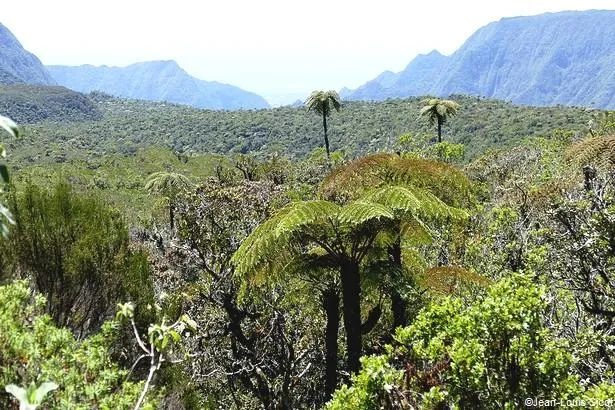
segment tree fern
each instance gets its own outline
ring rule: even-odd
[[[353,192],[339,204],[332,201],[319,200],[295,202],[279,210],[274,216],[254,230],[242,243],[232,259],[237,273],[245,279],[270,277],[276,281],[281,280],[280,272],[286,274],[299,272],[329,271],[334,267],[338,272],[343,296],[344,326],[346,330],[348,369],[353,372],[358,370],[361,347],[361,270],[367,258],[374,257],[387,259],[390,249],[399,249],[402,243],[406,246],[428,243],[432,237],[425,222],[441,219],[462,218],[468,215],[464,211],[448,205],[428,190],[405,183],[396,185],[391,182],[397,173],[402,175],[408,168],[391,166],[398,160],[390,156],[381,155],[367,160],[369,173],[361,174],[362,164],[350,166],[345,172],[335,174],[346,180],[375,182],[372,189],[366,186]],[[397,257],[395,269],[402,269],[401,261]],[[333,193],[340,185],[335,180]],[[395,292],[398,303],[400,295]]]
[[[339,96],[336,91],[332,90],[327,91],[314,91],[308,98],[305,103],[308,110],[314,111],[322,116],[324,134],[324,138],[326,154],[328,160],[330,157],[330,149],[328,135],[327,118],[333,110],[339,111],[341,107],[341,101]]]
[[[458,103],[450,100],[443,100],[436,98],[422,100],[421,103],[426,105],[420,110],[419,116],[427,116],[430,125],[437,125],[438,137],[438,142],[441,142],[441,131],[442,125],[446,122],[448,118],[456,115],[460,107]]]
[[[182,174],[170,172],[157,172],[150,175],[145,185],[145,188],[148,192],[161,194],[166,196],[174,194],[185,189],[187,189],[193,186],[193,184],[190,179]]]
[[[168,205],[169,219],[171,231],[174,231],[174,225],[175,219],[174,215],[176,198],[180,193],[188,190],[194,186],[190,179],[182,174],[170,172],[157,172],[150,175],[145,185],[145,189],[151,194],[158,194],[164,196],[168,201]]]

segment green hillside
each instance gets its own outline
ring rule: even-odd
[[[84,95],[60,86],[47,86],[19,84],[17,85],[0,85],[0,112],[21,124],[27,124],[44,122],[49,123],[56,122],[67,123],[85,121],[97,121],[103,118],[101,112],[92,100]]]
[[[119,99],[95,92],[88,97],[102,115],[102,119],[73,122],[44,121],[25,126],[23,139],[12,142],[12,161],[18,166],[30,163],[63,162],[72,159],[83,159],[117,153],[132,155],[137,149],[154,145],[165,146],[182,153],[252,153],[261,157],[274,152],[279,152],[292,157],[303,157],[322,144],[322,126],[319,117],[303,108],[286,107],[266,110],[226,112],[196,109],[168,104]],[[444,140],[466,144],[466,159],[471,158],[489,148],[513,145],[524,137],[536,135],[549,136],[553,129],[564,129],[586,134],[588,121],[601,117],[601,111],[570,107],[541,108],[518,106],[506,102],[459,96],[454,98],[462,106],[459,114],[444,126]],[[332,149],[343,150],[351,157],[371,152],[395,149],[399,135],[410,133],[425,139],[435,132],[418,114],[421,106],[419,97],[375,103],[361,102],[348,102],[329,121]],[[31,117],[29,107],[16,115]]]

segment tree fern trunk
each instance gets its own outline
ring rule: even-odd
[[[391,307],[393,318],[393,334],[397,327],[404,326],[407,324],[406,311],[406,302],[394,286],[391,292]],[[389,247],[389,256],[394,268],[397,272],[401,272],[403,268],[401,257],[401,242],[399,238],[392,246]]]
[[[330,159],[330,150],[327,129],[327,125],[326,116],[323,112],[323,123],[324,133],[325,147],[326,151],[327,159]]]
[[[347,360],[348,370],[353,373],[358,373],[360,366],[361,346],[362,342],[361,327],[360,287],[359,266],[355,261],[345,261],[341,266],[341,276],[343,300],[344,324],[346,332],[347,356]]]
[[[339,309],[340,297],[337,290],[332,286],[323,292],[323,303],[326,315],[325,355],[325,400],[329,400],[337,386],[337,368],[338,346],[339,319]]]
[[[438,143],[441,143],[441,139],[442,125],[442,121],[441,117],[439,117],[437,118],[438,122]]]

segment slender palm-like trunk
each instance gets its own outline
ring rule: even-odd
[[[173,233],[175,224],[174,223],[174,204],[173,200],[170,200],[169,203],[169,213],[170,229]]]
[[[326,400],[330,399],[337,386],[337,365],[338,347],[339,317],[339,306],[340,298],[337,289],[331,286],[323,292],[323,303],[326,315],[325,353],[325,390]]]
[[[407,324],[406,311],[406,302],[402,297],[395,287],[391,290],[391,308],[393,317],[392,332],[394,333],[396,328]],[[401,258],[401,242],[399,237],[394,244],[389,247],[389,256],[393,265],[395,270],[399,272],[403,269]]]
[[[441,139],[442,127],[443,120],[442,120],[441,116],[439,116],[437,117],[438,129],[438,143],[441,143]]]
[[[360,284],[359,269],[358,262],[347,260],[341,264],[341,278],[343,302],[344,324],[346,332],[347,356],[347,362],[348,370],[352,373],[358,373],[360,366],[361,346],[362,342],[361,321],[360,290]]]
[[[323,123],[324,133],[325,147],[326,151],[327,159],[330,159],[330,152],[328,136],[327,131],[327,124],[326,115],[323,111]]]

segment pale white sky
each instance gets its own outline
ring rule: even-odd
[[[260,94],[272,100],[298,98],[315,89],[339,89],[344,86],[355,88],[385,70],[401,71],[417,54],[436,50],[449,55],[481,26],[504,17],[568,10],[615,9],[615,0],[440,0],[436,1],[288,0],[205,0],[199,1],[177,0],[168,1],[116,0],[95,1],[81,0],[2,0],[1,22],[10,29],[27,49],[35,54],[46,64],[80,65],[85,64],[122,66],[141,61],[164,59],[175,59],[187,72],[201,79],[229,83]]]

